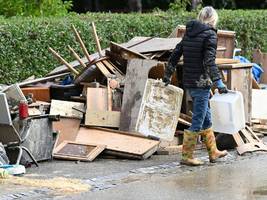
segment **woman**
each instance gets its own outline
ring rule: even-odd
[[[223,83],[218,69],[215,63],[217,44],[217,32],[215,28],[218,20],[218,13],[211,7],[204,7],[200,12],[198,16],[198,20],[193,20],[187,23],[185,34],[181,42],[177,45],[169,59],[165,72],[163,80],[167,86],[170,83],[171,77],[176,68],[177,63],[183,54],[183,84],[185,89],[187,89],[193,101],[193,109],[192,124],[190,128],[184,131],[183,147],[182,154],[181,164],[195,166],[203,164],[202,161],[193,158],[193,152],[195,148],[199,134],[202,136],[206,145],[209,155],[210,162],[215,162],[217,158],[227,155],[227,151],[219,151],[217,148],[214,133],[212,129],[211,116],[209,106],[210,89],[213,83],[217,87],[220,93],[227,93],[227,88]]]

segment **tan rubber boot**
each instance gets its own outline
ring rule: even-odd
[[[215,163],[217,158],[220,158],[225,156],[229,153],[225,150],[223,151],[219,151],[217,148],[215,137],[212,128],[208,128],[210,129],[203,130],[201,133],[202,138],[203,137],[205,144],[206,145],[209,156],[209,158],[210,162]]]
[[[193,132],[186,130],[184,132],[183,145],[182,154],[182,158],[180,162],[180,164],[191,166],[198,166],[204,164],[202,161],[193,158],[193,153],[195,149],[197,141],[197,138],[199,134],[198,132]]]

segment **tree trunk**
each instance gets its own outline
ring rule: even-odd
[[[129,11],[132,12],[142,12],[142,1],[140,0],[128,0]]]

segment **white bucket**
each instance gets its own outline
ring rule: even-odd
[[[243,98],[242,93],[237,91],[230,91],[226,94],[219,94],[217,91],[214,95],[210,100],[211,112],[213,126],[213,130],[217,132],[229,134],[234,134],[245,127],[245,116]]]

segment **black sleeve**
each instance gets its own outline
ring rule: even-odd
[[[184,41],[181,41],[181,42],[177,44],[170,57],[168,60],[168,63],[165,69],[164,77],[169,78],[170,78],[175,71],[176,70],[176,66],[181,57],[183,53],[183,46],[182,42]]]
[[[221,77],[218,67],[216,65],[215,61],[216,57],[217,41],[217,36],[216,32],[212,31],[211,32],[204,42],[204,66],[212,81],[213,82],[218,80],[222,78]]]

